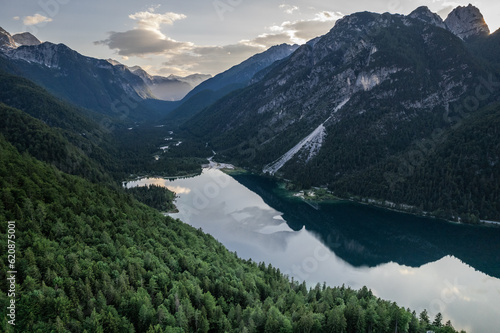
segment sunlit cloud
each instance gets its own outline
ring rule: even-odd
[[[129,15],[129,19],[130,18],[137,21],[138,28],[141,29],[159,30],[162,24],[171,25],[178,20],[185,19],[187,16],[183,14],[179,14],[171,12],[160,14],[154,13],[154,8],[149,8],[148,11],[140,12],[133,14]]]
[[[129,18],[135,21],[136,28],[123,32],[110,32],[107,39],[95,42],[96,45],[104,45],[115,51],[123,57],[148,57],[152,56],[161,58],[161,67],[151,67],[152,74],[169,75],[167,74],[186,75],[197,73],[217,74],[241,62],[255,54],[262,52],[272,46],[285,43],[290,44],[302,44],[313,38],[327,33],[333,26],[335,21],[343,16],[343,13],[324,11],[319,12],[309,19],[288,21],[266,28],[264,32],[252,39],[245,39],[233,44],[223,45],[197,45],[191,42],[175,40],[165,35],[161,30],[162,26],[174,25],[176,21],[186,19],[187,15],[169,12],[162,14],[154,12],[159,7],[154,7],[147,10],[129,15]],[[279,8],[293,12],[299,10],[296,6],[283,5]]]
[[[295,43],[302,44],[313,38],[327,33],[333,26],[335,21],[336,21],[345,15],[339,12],[322,11],[317,13],[314,18],[308,20],[286,21],[280,25],[270,27],[269,30],[275,33],[281,33],[282,36],[288,36],[291,41]]]
[[[109,38],[105,40],[95,42],[96,45],[107,45],[110,49],[117,50],[118,55],[127,56],[141,56],[149,54],[158,54],[166,52],[170,52],[178,50],[184,47],[190,46],[190,43],[179,42],[164,36],[161,32],[147,29],[135,29],[124,32],[111,32]]]
[[[286,4],[282,4],[278,7],[284,10],[283,11],[287,14],[293,14],[294,12],[299,10],[299,8],[298,6],[294,6]]]
[[[24,25],[28,26],[37,25],[41,23],[53,22],[52,21],[54,20],[51,18],[49,18],[38,13],[32,16],[26,16],[23,20]]]
[[[125,57],[134,56],[141,57],[150,54],[158,54],[168,52],[175,52],[183,48],[192,46],[191,44],[174,40],[164,35],[160,30],[162,25],[172,25],[175,21],[185,19],[187,15],[169,12],[163,14],[159,14],[154,12],[158,7],[150,7],[147,11],[139,12],[129,15],[129,18],[136,21],[136,28],[123,32],[110,32],[108,38],[104,40],[93,42],[97,45],[105,45],[113,50],[117,50],[118,54]]]
[[[441,7],[442,8],[436,11],[436,12],[442,19],[446,19],[449,13],[455,8],[461,5],[460,3],[452,1],[444,0],[433,0],[433,3],[438,3]]]

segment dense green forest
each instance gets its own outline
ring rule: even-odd
[[[20,153],[0,136],[0,220],[16,222],[17,271],[16,332],[298,332],[425,332],[428,328],[440,332],[455,332],[450,323],[443,324],[439,314],[432,322],[425,312],[418,315],[391,302],[378,299],[366,288],[356,291],[349,288],[320,286],[308,289],[304,283],[289,280],[276,269],[263,263],[242,260],[226,249],[212,237],[181,222],[162,215],[157,211],[139,203],[121,189],[89,182],[79,177],[66,174],[28,155]],[[7,324],[6,310],[9,300],[4,292],[0,294],[1,331],[14,332],[13,327]],[[6,291],[7,253],[3,250],[0,262],[0,289]],[[6,223],[2,221],[0,247],[7,248]]]
[[[105,117],[94,112],[73,106],[59,100],[29,80],[0,71],[0,106],[2,114],[0,121],[0,132],[22,152],[27,151],[38,159],[54,165],[64,172],[81,176],[92,181],[114,181],[119,182],[132,174],[150,174],[171,176],[195,174],[202,172],[200,166],[211,153],[204,144],[193,142],[184,142],[182,147],[174,147],[167,152],[163,152],[158,148],[165,144],[164,137],[169,136],[170,129],[166,127],[159,127],[149,124],[136,125],[132,123],[126,123],[118,117]],[[159,160],[154,159],[155,154],[160,156]]]
[[[404,153],[370,167],[362,172],[358,172],[347,178],[332,184],[329,188],[345,196],[356,195],[406,203],[414,206],[417,213],[428,212],[437,217],[448,218],[460,216],[463,222],[478,223],[480,218],[488,220],[500,220],[500,104],[497,103],[480,110],[476,116],[465,119],[461,125],[443,134],[435,140],[425,140],[418,142]],[[388,186],[381,186],[384,182],[388,182]]]
[[[127,192],[133,195],[135,199],[145,204],[162,212],[170,212],[176,210],[176,208],[173,202],[175,198],[175,194],[164,187],[156,185],[151,185],[147,186],[140,186],[127,189]]]

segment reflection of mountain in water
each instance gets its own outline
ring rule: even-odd
[[[298,199],[287,198],[282,194],[274,181],[254,175],[238,175],[233,178],[263,198],[266,204],[283,213],[283,217],[292,229],[299,230],[304,226],[310,231],[314,232],[335,254],[354,266],[374,266],[392,261],[402,265],[417,267],[438,260],[447,255],[453,255],[474,268],[494,277],[500,278],[500,228],[453,224],[439,220],[419,217],[349,202],[322,204],[317,209]]]

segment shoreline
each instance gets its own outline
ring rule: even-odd
[[[336,196],[329,190],[320,186],[298,191],[287,189],[285,185],[282,189],[288,197],[299,199],[308,204],[316,205],[321,203],[341,201],[347,202],[351,202],[388,210],[395,212],[409,214],[416,216],[442,220],[451,223],[457,224],[496,227],[500,227],[500,221],[487,220],[479,219],[479,223],[469,223],[436,216],[429,212],[414,212],[419,208],[406,204],[398,204],[385,200],[379,200],[371,198],[361,198],[357,199],[354,197],[345,198]],[[293,182],[287,180],[276,176],[275,175],[271,176],[267,174],[257,173],[253,172],[250,170],[238,167],[235,168],[242,170],[246,173],[267,177],[274,180],[279,184],[280,182],[293,184]],[[328,192],[328,197],[324,199],[308,195],[306,200],[305,193],[314,193],[319,190]],[[404,208],[395,208],[399,206]]]
[[[379,200],[371,198],[357,198],[353,197],[347,198],[339,197],[326,188],[322,187],[314,187],[298,191],[294,191],[287,188],[286,184],[292,184],[292,182],[274,175],[272,176],[265,174],[253,172],[253,171],[227,163],[220,163],[212,160],[215,155],[207,159],[210,163],[201,165],[202,171],[206,169],[215,169],[230,175],[246,174],[248,173],[269,178],[274,180],[287,197],[300,200],[310,205],[317,205],[321,203],[344,202],[351,202],[356,203],[400,213],[410,214],[415,216],[442,220],[451,223],[457,224],[500,227],[500,221],[486,220],[479,219],[479,223],[469,223],[436,216],[428,212],[416,212],[417,207],[406,204],[399,204],[385,200]],[[199,176],[202,173],[197,173],[188,175],[170,176],[150,175],[136,176],[132,179],[130,178],[122,182],[122,186],[126,187],[129,182],[139,181],[141,179],[159,178],[172,180]],[[321,195],[316,195],[319,190]],[[283,186],[279,183],[285,184]]]

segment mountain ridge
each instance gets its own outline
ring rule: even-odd
[[[213,76],[206,74],[192,74],[185,77],[177,76],[172,74],[168,76],[152,75],[139,66],[135,66],[129,67],[122,64],[115,60],[109,59],[107,61],[116,66],[124,66],[131,72],[141,78],[157,99],[167,101],[178,101],[184,98],[191,90],[204,81],[211,78]]]
[[[385,164],[394,156],[407,150],[415,142],[428,138],[434,130],[451,131],[451,124],[444,115],[459,111],[462,100],[467,100],[478,84],[478,78],[487,77],[491,70],[473,55],[461,38],[443,27],[435,16],[431,14],[431,20],[421,19],[431,11],[421,8],[409,16],[363,12],[349,15],[337,21],[331,31],[312,43],[303,45],[284,61],[278,64],[258,82],[236,93],[226,96],[184,124],[183,128],[204,141],[228,161],[257,170],[270,170],[305,187],[327,185],[332,191],[345,197],[363,195],[361,188],[350,188],[343,180],[374,165]],[[393,192],[387,192],[390,181],[377,179],[379,199],[396,197]],[[478,100],[478,109],[490,103],[495,95],[489,95],[489,100]],[[460,214],[447,210],[448,216],[464,214],[464,220],[467,210],[461,205]],[[500,209],[487,212],[483,209],[482,217],[500,214]],[[479,210],[475,202],[469,204],[477,218]],[[286,158],[275,168],[269,166],[281,158]],[[422,205],[436,209],[434,205],[426,203]],[[336,185],[342,183],[342,191]]]
[[[168,106],[167,102],[156,100],[152,93],[143,80],[123,66],[114,66],[105,60],[85,56],[63,44],[56,44],[49,42],[38,44],[32,41],[28,45],[10,44],[11,38],[9,33],[2,29],[5,33],[1,34],[2,38],[0,49],[1,68],[9,73],[27,78],[42,86],[58,97],[84,108],[90,109],[106,115],[119,122],[143,121],[168,113]]]
[[[281,44],[272,47],[265,51],[255,55],[219,74],[203,82],[197,86],[184,97],[180,102],[181,104],[169,114],[165,120],[167,122],[182,123],[205,108],[224,96],[239,89],[251,84],[253,79],[263,71],[269,68],[275,63],[287,57],[298,48],[298,45]]]

